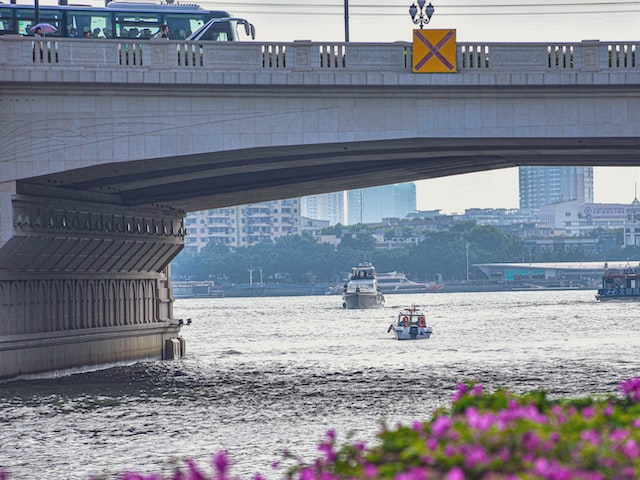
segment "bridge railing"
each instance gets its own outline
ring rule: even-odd
[[[0,65],[32,68],[36,66],[90,68],[104,67],[138,69],[194,69],[224,71],[229,70],[287,70],[291,71],[320,70],[412,72],[412,44],[404,42],[382,44],[364,43],[342,43],[299,41],[286,43],[238,42],[231,43],[170,41],[163,40],[135,41],[45,38],[40,40],[16,35],[0,36]],[[614,42],[585,41],[577,43],[457,43],[457,72],[480,71],[577,71],[640,70],[640,42]]]

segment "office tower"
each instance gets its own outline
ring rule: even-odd
[[[329,225],[344,224],[344,191],[323,194],[301,197],[300,202],[302,216],[312,219],[329,221]]]
[[[593,177],[593,167],[535,167],[528,166],[519,168],[519,184],[520,210],[538,209],[542,206],[565,201],[575,200],[581,203],[592,203],[594,186]]]
[[[416,211],[416,188],[414,183],[395,184],[347,191],[347,220],[349,225],[361,223],[379,223],[385,218],[405,218],[408,214]]]

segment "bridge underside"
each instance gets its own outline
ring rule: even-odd
[[[526,165],[541,166],[635,166],[640,164],[640,137],[486,138],[410,138],[391,140],[256,148],[150,159],[131,162],[106,164],[20,181],[17,186],[17,193],[74,199],[90,193],[113,203],[129,207],[161,205],[184,211],[190,211],[344,190]]]
[[[173,319],[168,264],[182,248],[184,239],[183,214],[188,211],[235,205],[524,165],[640,165],[640,138],[422,138],[257,148],[169,157],[99,165],[17,181],[11,194],[11,218],[2,218],[2,244],[0,254],[0,378],[91,365],[152,358],[174,357],[183,353],[178,322]]]

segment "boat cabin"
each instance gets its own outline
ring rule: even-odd
[[[398,313],[397,322],[398,326],[406,327],[415,326],[422,327],[426,327],[426,318],[423,312],[417,307],[406,307]]]
[[[376,277],[376,272],[375,267],[368,263],[362,263],[357,266],[352,268],[350,280],[372,279]]]
[[[602,279],[602,288],[607,289],[612,288],[619,289],[623,288],[628,289],[636,289],[640,287],[640,266],[636,267],[632,267],[628,265],[623,268],[609,268],[607,263],[605,263],[604,272]]]

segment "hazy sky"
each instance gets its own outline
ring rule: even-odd
[[[579,42],[583,40],[621,41],[640,40],[640,1],[620,0],[589,0],[581,2],[572,0],[452,0],[431,0],[436,10],[429,27],[443,29],[456,29],[457,40],[463,42]],[[256,40],[262,41],[287,42],[297,40],[328,41],[345,41],[345,3],[341,0],[292,0],[208,1],[186,0],[182,3],[197,3],[206,8],[223,9],[252,22],[256,28]],[[518,207],[518,169],[512,169],[472,174],[418,182],[418,209],[440,209],[444,212],[462,212],[469,207]],[[354,42],[380,42],[411,41],[414,26],[408,13],[411,0],[349,0],[349,41]],[[640,168],[623,168],[601,167],[595,169],[595,201],[628,203],[633,199],[636,184],[640,181]],[[68,0],[72,3],[102,5],[102,2]],[[56,4],[55,0],[41,0],[41,4]],[[17,3],[30,3],[23,0]]]

